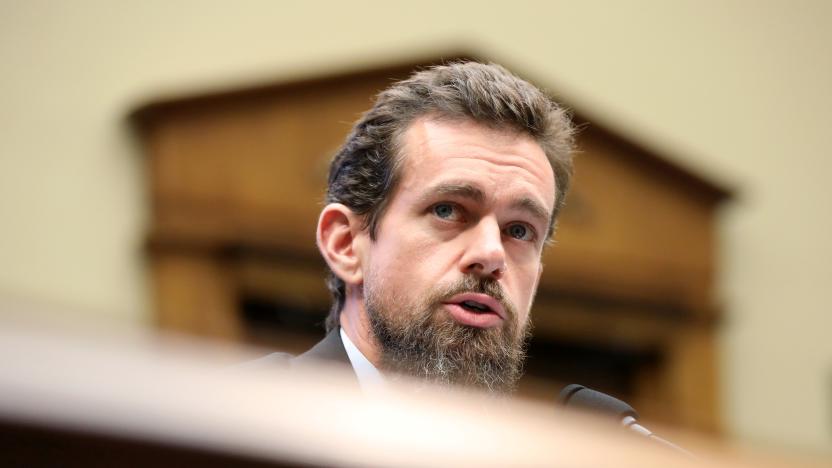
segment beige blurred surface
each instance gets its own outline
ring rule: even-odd
[[[832,110],[831,3],[823,1],[631,2],[522,2],[484,7],[481,2],[246,2],[242,4],[188,1],[115,5],[111,2],[5,2],[0,11],[0,169],[0,294],[54,304],[65,314],[141,324],[149,322],[149,299],[140,249],[145,211],[138,149],[123,120],[127,111],[146,98],[306,75],[467,48],[529,74],[597,118],[674,157],[679,161],[737,189],[740,199],[724,213],[721,226],[722,288],[727,317],[724,330],[722,395],[729,435],[741,441],[813,453],[832,452],[832,353],[829,281],[832,276],[832,210],[828,209]]]
[[[768,459],[759,454],[729,454],[704,441],[697,442],[693,459],[611,425],[546,406],[464,392],[393,382],[370,392],[361,393],[348,369],[323,365],[298,369],[272,367],[257,369],[221,367],[206,357],[219,354],[211,344],[169,336],[76,328],[72,333],[60,327],[6,319],[0,329],[0,426],[11,441],[32,427],[63,433],[54,439],[70,454],[75,433],[104,438],[101,455],[112,453],[107,447],[123,440],[144,441],[143,449],[132,453],[161,467],[175,464],[159,450],[160,446],[181,447],[188,452],[252,460],[291,466],[563,466],[632,467],[667,466],[805,466],[793,459]],[[6,446],[0,459],[28,465],[43,460],[81,467],[85,461],[53,455],[61,452],[44,446],[36,456],[26,447]]]

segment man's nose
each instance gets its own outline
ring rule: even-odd
[[[460,262],[460,269],[467,274],[473,274],[483,277],[490,277],[498,280],[504,275],[506,268],[506,257],[502,240],[502,234],[499,226],[494,220],[482,219],[474,228],[468,240],[465,252]]]

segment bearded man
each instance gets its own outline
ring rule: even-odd
[[[406,375],[444,384],[457,384],[500,392],[511,391],[522,372],[532,303],[542,271],[541,255],[554,230],[556,217],[564,202],[572,169],[573,128],[566,111],[534,86],[497,65],[465,62],[434,67],[420,72],[380,93],[373,107],[360,118],[331,163],[326,201],[318,222],[316,243],[330,270],[328,285],[334,299],[327,323],[328,335],[322,342],[292,362],[298,364],[314,358],[339,361],[351,364],[362,386],[394,375]]]

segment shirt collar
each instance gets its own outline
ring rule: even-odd
[[[353,343],[342,327],[340,330],[340,336],[348,357],[363,390],[367,390],[370,387],[376,387],[384,383],[384,378],[380,371],[373,365]]]

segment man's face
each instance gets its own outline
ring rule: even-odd
[[[376,240],[370,244],[363,257],[365,306],[386,368],[439,381],[486,387],[495,391],[511,388],[520,374],[529,313],[541,271],[540,259],[553,207],[555,189],[553,172],[540,146],[528,135],[496,130],[468,121],[441,121],[425,118],[415,121],[402,137],[403,157],[400,181],[378,226]]]

